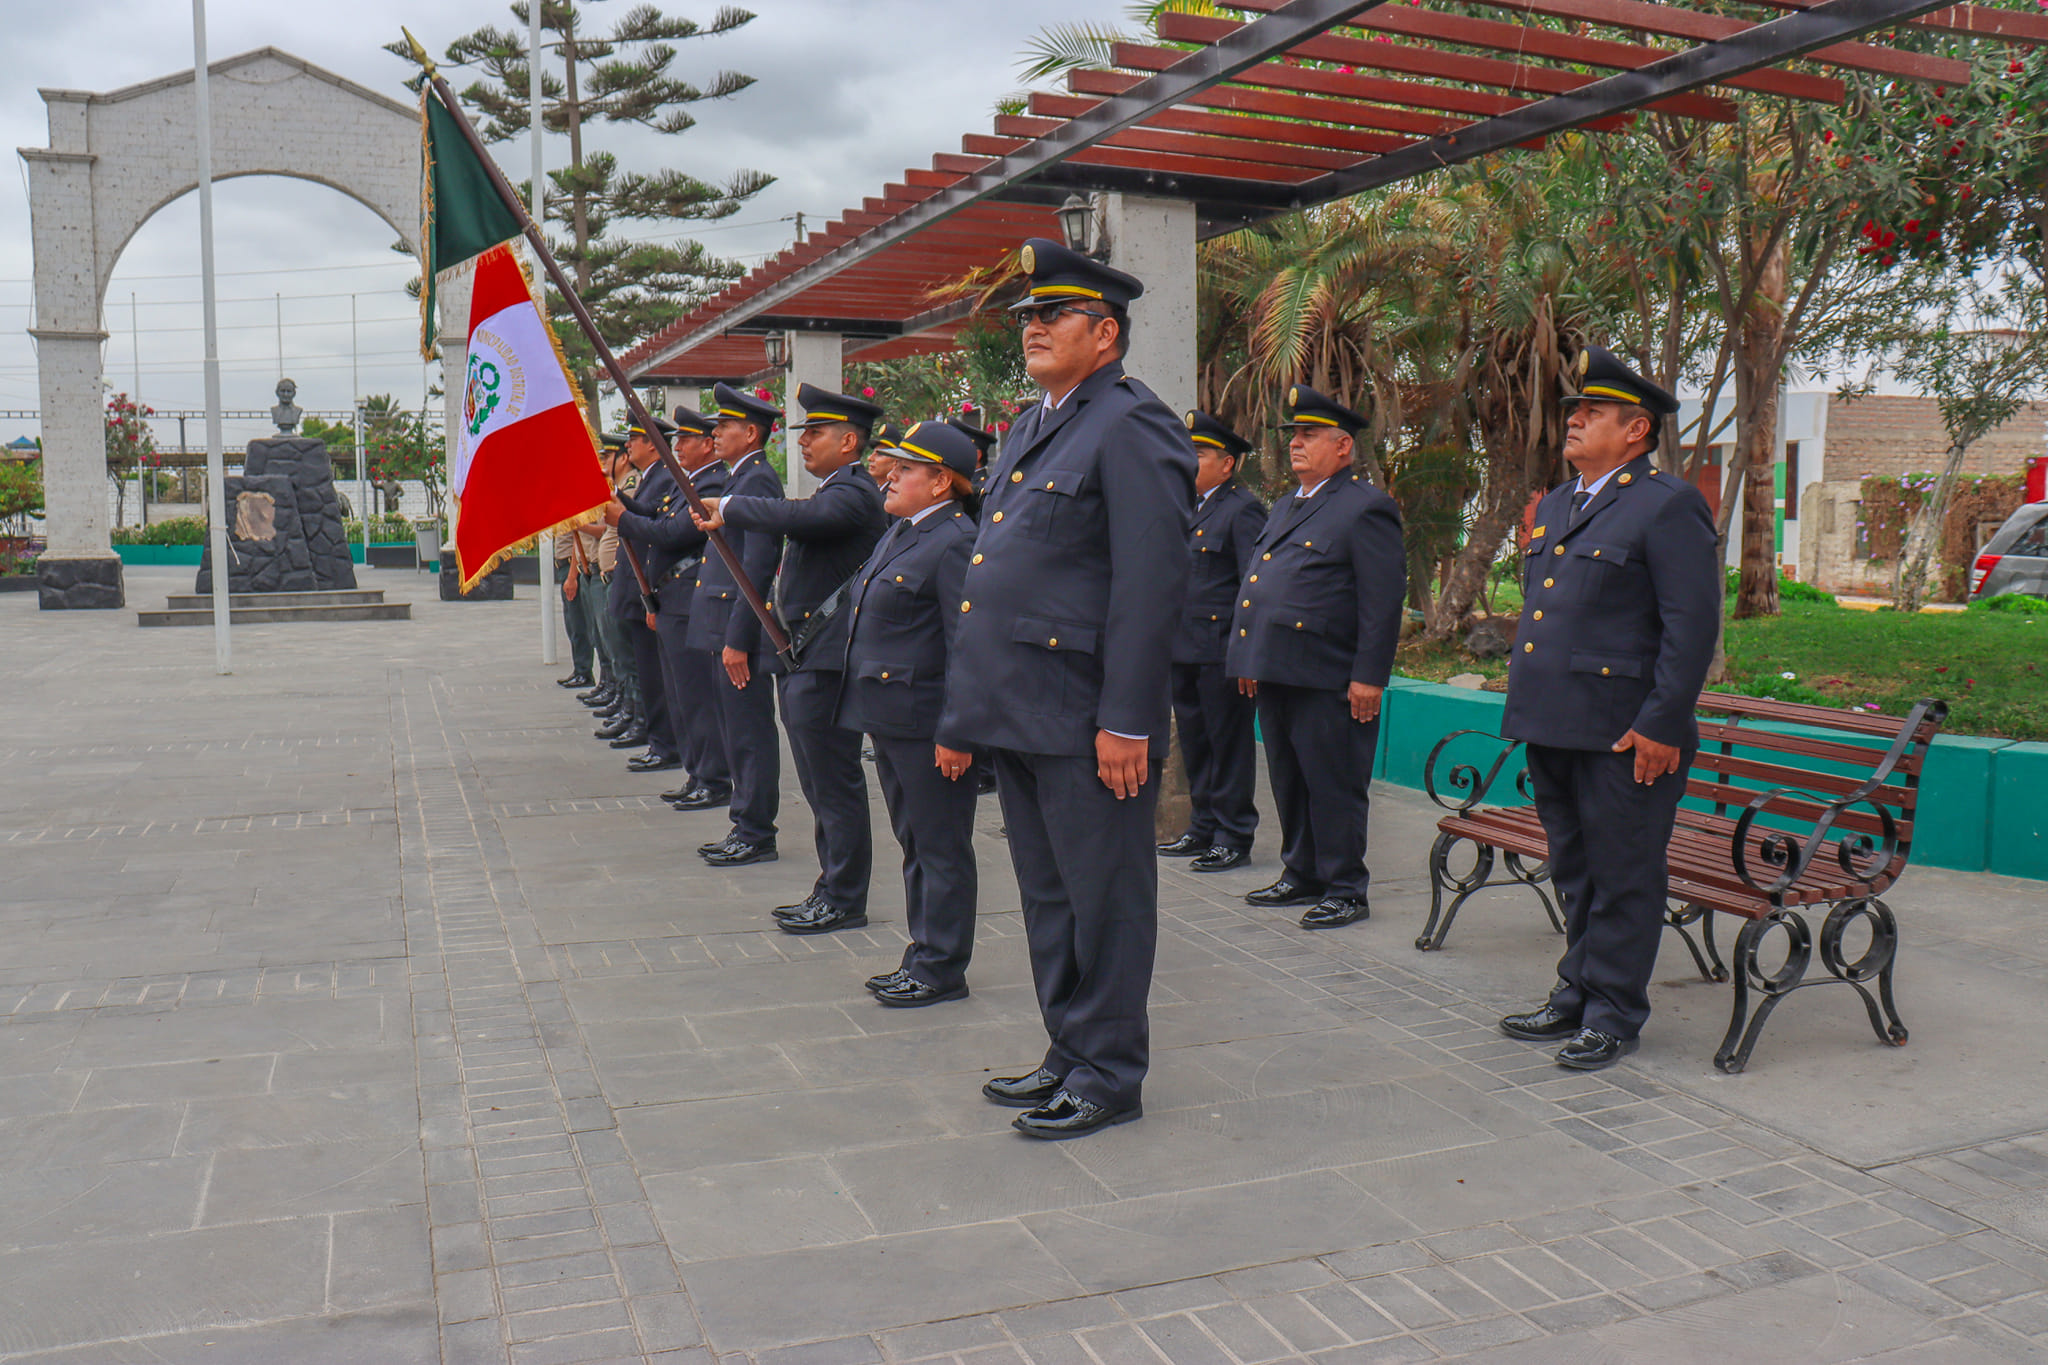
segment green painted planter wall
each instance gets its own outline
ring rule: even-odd
[[[2048,743],[2018,743],[2002,739],[1938,735],[1923,771],[1912,859],[1922,865],[2048,880]],[[1379,755],[1374,776],[1392,784],[1422,790],[1424,769],[1433,746],[1446,735],[1459,730],[1480,730],[1447,750],[1440,774],[1453,762],[1492,763],[1505,696],[1396,677],[1383,702]],[[1488,791],[1487,805],[1525,805],[1512,783],[1521,767],[1518,752]]]
[[[197,567],[201,562],[204,546],[196,545],[124,545],[114,547],[123,564],[142,566],[186,566]],[[357,543],[350,543],[351,559],[358,564],[364,563],[364,547]],[[401,542],[392,548],[414,549],[413,542]],[[380,544],[376,548],[386,548]]]

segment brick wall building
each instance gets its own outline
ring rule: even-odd
[[[1935,398],[1912,396],[1873,396],[1849,401],[1830,395],[1827,406],[1823,468],[1803,470],[1805,477],[1835,483],[1875,475],[1895,476],[1938,469],[1945,459],[1949,441]],[[1974,443],[1965,459],[1964,472],[1974,474],[2019,474],[2028,458],[2048,454],[2048,403],[2034,403]]]

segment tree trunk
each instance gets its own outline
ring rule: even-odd
[[[1529,492],[1522,474],[1526,463],[1519,454],[1493,458],[1482,494],[1482,503],[1464,544],[1453,558],[1442,589],[1427,619],[1426,640],[1437,643],[1454,635],[1485,584],[1501,544],[1527,504]]]
[[[1919,611],[1928,594],[1927,576],[1934,551],[1941,537],[1949,504],[1961,466],[1969,448],[1967,443],[1959,442],[1950,446],[1941,475],[1925,495],[1910,524],[1893,579],[1892,600],[1898,610],[1910,613]]]
[[[1738,402],[1747,419],[1742,427],[1749,455],[1743,485],[1740,572],[1734,615],[1738,618],[1779,614],[1775,471],[1778,455],[1778,410],[1782,376],[1784,309],[1786,297],[1787,246],[1781,240],[1764,263],[1756,290],[1739,332],[1737,374],[1745,379]]]

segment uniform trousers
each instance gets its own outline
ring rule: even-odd
[[[632,653],[633,669],[644,708],[635,714],[647,723],[649,751],[663,758],[679,757],[663,679],[659,642],[655,632],[646,627],[644,614],[623,622]]]
[[[780,741],[776,728],[774,688],[760,655],[753,658],[748,686],[734,689],[719,657],[713,656],[717,676],[713,690],[732,784],[729,812],[736,835],[747,843],[762,843],[774,840],[779,807]]]
[[[1265,745],[1270,779],[1283,836],[1283,865],[1287,878],[1298,885],[1320,888],[1330,897],[1367,898],[1370,876],[1365,864],[1370,787],[1379,723],[1353,720],[1345,690],[1312,689],[1261,681],[1257,690],[1257,711]]]
[[[865,914],[872,867],[871,819],[860,733],[837,726],[835,719],[843,675],[839,670],[803,669],[776,677],[785,730],[802,792],[814,815],[814,844],[821,871],[813,892],[836,910]]]
[[[1250,850],[1259,820],[1254,798],[1256,776],[1255,703],[1238,692],[1235,679],[1226,676],[1221,663],[1174,664],[1171,669],[1173,714],[1189,783],[1192,810],[1187,832],[1210,845]]]
[[[962,984],[972,954],[978,897],[978,870],[972,839],[978,787],[972,771],[950,781],[937,769],[932,739],[874,738],[877,774],[895,837],[902,849],[907,929],[911,939],[899,966],[925,985],[948,991]]]
[[[1119,801],[1100,780],[1095,756],[1036,755],[1001,749],[991,751],[1015,874],[1018,881],[1035,985],[1050,1045],[1042,1064],[1079,1097],[1116,1110],[1138,1106],[1150,1059],[1147,1005],[1158,934],[1158,864],[1154,824],[1160,783],[1158,755],[1153,755],[1147,781],[1136,796]]]
[[[1625,1040],[1637,1037],[1651,1010],[1647,992],[1661,940],[1668,893],[1668,847],[1694,750],[1682,751],[1679,769],[1647,786],[1634,782],[1634,754],[1526,744],[1524,750],[1538,814],[1547,835],[1553,884],[1563,903],[1567,944],[1551,999],[1560,1013],[1579,1017],[1582,1025]]]
[[[593,606],[593,618],[596,624],[600,651],[605,661],[606,680],[617,685],[621,690],[625,708],[632,714],[640,714],[642,705],[639,695],[638,674],[625,622],[610,611],[608,604],[599,603]]]
[[[579,605],[587,585],[582,576],[577,574],[578,595],[576,601],[570,601],[565,594],[562,599],[562,616],[569,642],[573,675],[590,676],[594,662],[594,637],[588,615]],[[574,571],[571,559],[556,559],[555,564],[555,584],[565,589]]]
[[[722,669],[709,653],[684,647],[688,616],[658,615],[657,636],[672,729],[677,747],[691,781],[724,794],[732,784],[717,712],[717,688],[730,686]]]

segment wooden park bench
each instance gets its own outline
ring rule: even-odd
[[[1921,700],[1905,718],[1709,692],[1698,703],[1701,738],[1670,847],[1670,898],[1665,923],[1680,935],[1705,979],[1730,980],[1713,937],[1714,911],[1746,919],[1734,949],[1732,1018],[1714,1064],[1725,1073],[1742,1071],[1771,1012],[1785,996],[1806,986],[1844,982],[1860,993],[1879,1041],[1903,1046],[1909,1037],[1892,1000],[1898,925],[1880,895],[1896,881],[1908,862],[1921,767],[1948,710],[1940,700]],[[1428,795],[1446,811],[1430,853],[1431,911],[1417,949],[1441,948],[1463,903],[1488,886],[1523,885],[1536,892],[1557,932],[1565,928],[1552,894],[1546,836],[1533,808],[1480,805],[1520,745],[1474,729],[1448,735],[1434,747],[1424,774]],[[1475,735],[1502,747],[1484,771],[1474,762],[1455,762],[1439,779],[1438,766],[1452,744]],[[1784,962],[1767,971],[1759,955],[1773,929],[1784,931]],[[1819,958],[1828,975],[1808,979],[1816,937],[1803,909],[1827,907],[1818,932]],[[1474,865],[1462,876],[1451,871],[1453,852],[1462,841],[1474,845]],[[1858,919],[1868,925],[1869,944],[1853,959],[1844,944]],[[1533,800],[1526,769],[1514,778],[1521,796]]]

